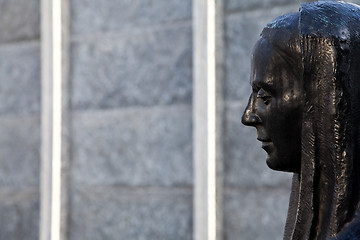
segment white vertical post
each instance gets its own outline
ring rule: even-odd
[[[41,36],[42,80],[42,119],[41,170],[41,181],[40,232],[39,236],[40,240],[60,240],[60,234],[61,182],[61,143],[62,93],[62,50],[61,39],[62,35],[61,18],[61,0],[41,0]]]
[[[218,66],[216,47],[218,46],[217,42],[216,29],[218,25],[216,18],[219,5],[215,0],[193,0],[193,42],[194,50],[193,65],[194,77],[193,94],[194,152],[194,240],[217,240],[221,239],[221,227],[217,226],[219,223],[217,217],[221,203],[217,200],[218,188],[222,185],[218,183],[217,175],[219,174],[217,160],[221,154],[217,151],[221,150],[220,144],[219,132],[218,127],[222,125],[219,122],[219,86],[220,86],[217,72]]]

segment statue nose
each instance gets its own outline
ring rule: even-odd
[[[247,126],[254,126],[260,123],[261,122],[259,116],[253,112],[249,109],[246,109],[242,117],[242,123]]]

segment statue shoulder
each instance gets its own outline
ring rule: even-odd
[[[357,213],[353,220],[345,225],[344,227],[337,236],[337,237],[332,240],[356,240],[360,239],[360,218],[359,213]]]

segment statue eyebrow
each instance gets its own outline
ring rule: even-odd
[[[256,81],[252,81],[252,86],[258,89],[262,88],[263,89],[268,92],[275,92],[275,90],[273,86],[273,85],[270,84],[262,81],[258,81],[254,80]]]

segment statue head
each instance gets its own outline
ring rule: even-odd
[[[250,82],[252,89],[249,101],[242,118],[242,123],[257,128],[257,136],[268,156],[266,162],[269,167],[275,170],[294,172],[293,182],[284,239],[349,239],[341,236],[357,233],[355,239],[360,239],[360,83],[360,7],[345,2],[319,1],[302,5],[299,12],[285,15],[277,18],[265,27],[253,50]]]
[[[302,80],[302,62],[299,43],[298,42],[298,24],[299,14],[296,13],[280,17],[276,22],[283,20],[283,25],[278,27],[276,31],[269,31],[271,24],[264,30],[256,44],[252,54],[250,83],[252,87],[252,93],[242,119],[243,124],[257,128],[257,139],[262,142],[262,148],[267,152],[268,156],[266,162],[268,166],[274,170],[288,171],[293,172],[299,172],[301,159],[301,119],[303,103]]]

